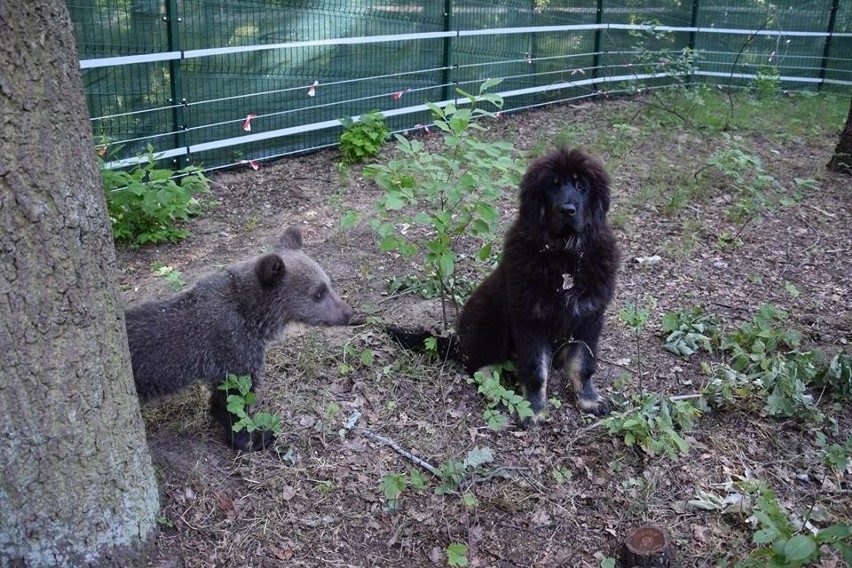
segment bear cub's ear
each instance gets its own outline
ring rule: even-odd
[[[303,244],[301,231],[298,228],[290,227],[282,234],[279,240],[279,246],[284,249],[289,250],[297,250],[301,249]]]
[[[286,272],[286,267],[282,258],[278,254],[270,253],[261,257],[258,261],[255,267],[255,271],[258,279],[262,286],[269,287],[273,286],[279,282],[284,276]]]

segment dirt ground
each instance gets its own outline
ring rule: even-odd
[[[163,488],[161,530],[149,563],[155,567],[277,566],[402,567],[448,566],[446,550],[451,543],[466,544],[471,567],[598,567],[631,528],[650,523],[666,528],[676,546],[681,566],[712,566],[742,557],[753,547],[746,516],[692,508],[686,504],[703,491],[726,496],[735,480],[760,479],[771,487],[788,513],[801,516],[817,506],[826,513],[824,524],[852,521],[852,478],[829,471],[820,461],[812,424],[772,418],[746,408],[705,413],[685,435],[690,451],[676,459],[646,455],[577,413],[564,387],[550,387],[566,404],[550,410],[545,425],[527,432],[513,425],[495,433],[482,421],[483,401],[455,365],[443,365],[397,348],[376,326],[363,323],[342,329],[297,329],[269,348],[260,407],[282,416],[285,431],[271,451],[239,456],[222,444],[207,417],[204,393],[197,390],[145,410],[147,434]],[[852,179],[824,171],[841,128],[795,135],[757,124],[737,133],[778,183],[791,188],[797,179],[812,179],[801,202],[772,208],[749,222],[733,222],[725,213],[733,200],[722,178],[707,171],[705,161],[719,146],[719,135],[642,119],[643,102],[626,100],[559,106],[510,115],[488,127],[493,135],[512,141],[522,157],[545,150],[555,139],[586,146],[603,158],[613,178],[614,203],[610,214],[623,252],[617,295],[609,310],[595,383],[604,395],[645,390],[684,397],[699,392],[707,380],[699,358],[681,359],[662,349],[660,316],[677,309],[700,305],[732,327],[744,321],[765,301],[790,311],[790,325],[803,332],[807,346],[832,356],[852,342],[852,296],[849,289],[852,246]],[[172,266],[187,283],[218,266],[265,251],[285,226],[301,226],[307,251],[328,271],[334,285],[362,316],[376,316],[387,322],[436,324],[437,304],[408,293],[389,295],[386,279],[416,273],[417,263],[379,252],[368,222],[343,230],[338,221],[350,209],[369,217],[381,190],[361,176],[359,168],[338,168],[339,152],[333,149],[212,175],[212,197],[221,202],[189,225],[192,236],[180,244],[119,251],[120,283],[127,302],[171,292],[169,284],[151,269],[155,262]],[[364,435],[362,428],[393,440],[415,456],[434,465],[464,458],[472,448],[491,448],[495,460],[467,482],[467,503],[457,494],[438,495],[430,479],[425,490],[409,487],[391,504],[382,489],[383,477],[418,469],[410,459]],[[617,315],[629,300],[650,310],[649,325],[637,336]],[[664,211],[675,181],[698,180],[699,192],[675,210]],[[851,408],[825,400],[820,407],[838,422],[838,444],[852,428]],[[514,213],[514,195],[508,195],[502,213],[508,221]],[[829,552],[820,565],[839,568],[843,561]],[[351,431],[343,428],[348,417],[360,416]],[[372,351],[373,361],[358,359],[364,349]],[[636,261],[658,255],[658,263]]]

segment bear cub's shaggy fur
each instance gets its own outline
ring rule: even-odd
[[[231,426],[233,419],[226,407],[227,393],[214,388],[230,374],[251,376],[253,390],[259,386],[268,343],[281,333],[290,321],[316,325],[347,325],[354,312],[331,287],[329,278],[319,265],[302,251],[302,237],[299,229],[289,228],[281,237],[274,252],[228,266],[203,278],[191,287],[173,296],[144,303],[126,310],[126,326],[137,393],[142,401],[177,392],[199,379],[211,384],[211,414],[225,428],[228,442],[237,449],[251,451],[268,447],[274,438],[271,432],[233,432]]]

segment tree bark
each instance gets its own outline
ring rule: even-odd
[[[28,0],[24,2],[0,1],[0,206],[0,385],[0,566],[128,566],[140,560],[144,544],[154,535],[159,507],[158,491],[133,383],[122,308],[113,283],[115,254],[84,98],[70,20],[64,3],[51,0]]]
[[[850,175],[852,175],[852,100],[850,100],[850,107],[844,129],[841,134],[833,156],[827,166],[829,170]]]

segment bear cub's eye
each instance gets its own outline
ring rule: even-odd
[[[313,295],[314,300],[318,302],[322,300],[325,297],[327,290],[325,286],[322,286],[315,291]]]

